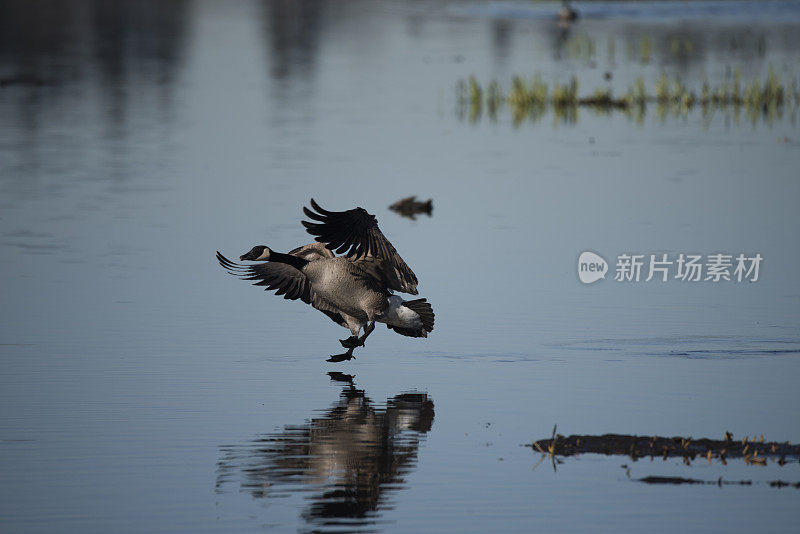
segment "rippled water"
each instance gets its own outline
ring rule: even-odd
[[[796,464],[759,466],[587,456],[567,459],[555,469],[525,444],[549,436],[554,424],[565,434],[617,433],[721,438],[724,432],[796,442],[800,337],[796,198],[800,198],[797,111],[790,104],[770,120],[729,113],[630,117],[582,112],[570,123],[549,115],[517,125],[507,112],[473,121],[459,113],[456,85],[471,75],[507,85],[515,74],[563,82],[575,75],[586,94],[606,84],[621,94],[640,76],[651,86],[663,72],[692,86],[725,83],[737,69],[744,80],[763,79],[771,66],[787,85],[800,76],[800,11],[794,2],[667,2],[575,3],[585,16],[570,28],[559,27],[550,15],[558,4],[503,2],[112,2],[5,1],[0,9],[0,342],[0,530],[12,532],[295,531],[588,531],[628,530],[787,531],[800,519],[797,489],[769,487],[768,480],[800,481]],[[380,327],[350,363],[328,364],[344,331],[309,306],[282,300],[225,275],[213,256],[216,249],[233,258],[259,243],[284,251],[311,240],[300,224],[301,208],[312,196],[329,210],[365,206],[420,278],[420,292],[436,310],[436,329],[426,340],[401,337]],[[758,282],[616,282],[613,263],[622,254],[761,254]],[[646,486],[632,480],[650,475],[755,481],[753,486]],[[606,279],[585,287],[577,278],[577,257],[589,249],[613,264]],[[387,206],[411,194],[433,199],[433,214],[405,220]]]

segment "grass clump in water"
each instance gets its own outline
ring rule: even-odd
[[[588,107],[598,112],[609,113],[615,109],[633,113],[640,122],[643,118],[648,104],[656,104],[658,117],[663,118],[670,114],[677,116],[686,116],[696,106],[701,106],[704,116],[711,116],[715,110],[733,109],[737,117],[740,109],[744,108],[753,122],[761,117],[770,122],[781,116],[785,107],[800,105],[800,95],[796,79],[791,86],[785,85],[771,66],[764,82],[756,79],[744,87],[741,82],[741,73],[737,70],[732,80],[715,87],[705,81],[699,93],[692,91],[678,77],[670,78],[663,73],[654,84],[652,93],[648,92],[644,79],[639,77],[622,97],[616,97],[610,88],[599,88],[587,96],[580,96],[577,77],[572,76],[567,84],[555,83],[549,86],[537,72],[529,81],[517,75],[513,78],[509,89],[505,93],[496,81],[491,82],[485,90],[473,75],[465,82],[459,82],[459,104],[469,109],[470,119],[474,121],[479,118],[485,105],[491,118],[495,118],[499,109],[506,104],[510,109],[516,125],[525,119],[538,120],[552,107],[557,119],[576,120],[578,107]]]
[[[578,82],[576,77],[572,76],[569,84],[560,85],[559,83],[554,84],[552,101],[555,106],[574,106],[578,104]]]

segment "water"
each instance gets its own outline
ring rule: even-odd
[[[621,93],[641,75],[651,87],[663,71],[699,89],[704,81],[722,83],[738,68],[746,81],[774,69],[787,82],[800,76],[797,5],[789,2],[575,4],[590,15],[568,30],[541,14],[551,7],[526,3],[124,2],[4,2],[0,24],[0,268],[3,305],[0,312],[0,531],[18,532],[375,530],[380,532],[681,529],[785,531],[800,519],[795,488],[770,488],[768,480],[800,481],[796,463],[763,467],[592,457],[568,458],[555,469],[524,444],[549,436],[555,423],[562,434],[620,433],[721,438],[724,432],[800,441],[797,413],[800,336],[796,199],[799,195],[796,111],[752,122],[732,114],[630,117],[584,112],[568,124],[551,114],[516,125],[507,110],[472,121],[459,114],[455,86],[470,75],[507,85],[516,73],[565,82],[574,74],[589,94],[611,69],[613,90]],[[328,209],[368,208],[416,274],[437,315],[435,331],[425,340],[401,337],[380,326],[350,363],[327,364],[345,331],[308,306],[286,302],[225,275],[213,257],[216,249],[233,258],[259,243],[284,251],[311,240],[300,224],[301,208],[312,196]],[[764,256],[758,282],[615,282],[614,263],[621,253],[720,253]],[[664,474],[709,480],[754,480],[753,486],[648,487],[631,479]],[[584,249],[598,252],[613,265],[607,279],[586,287],[577,280],[577,257]],[[386,207],[411,194],[434,199],[434,213],[411,222]],[[330,370],[353,374],[352,382],[330,379]]]

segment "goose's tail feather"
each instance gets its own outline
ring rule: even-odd
[[[386,324],[388,328],[402,335],[412,337],[427,337],[427,334],[434,329],[434,325],[435,315],[430,304],[424,298],[410,301],[404,301],[401,306],[406,308],[418,315],[422,325],[420,328],[406,328],[390,324]]]

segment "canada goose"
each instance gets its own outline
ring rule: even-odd
[[[255,285],[263,286],[290,300],[300,300],[320,310],[337,323],[349,329],[352,336],[339,342],[347,349],[345,353],[331,356],[327,361],[336,362],[352,359],[354,348],[364,345],[364,341],[374,329],[376,321],[386,323],[387,327],[402,335],[413,337],[426,337],[434,328],[434,312],[425,299],[406,301],[394,294],[393,290],[417,295],[418,279],[379,229],[376,218],[360,207],[342,212],[326,211],[311,198],[312,211],[304,206],[303,212],[315,222],[302,221],[308,232],[316,237],[317,242],[299,247],[287,254],[274,251],[260,244],[239,258],[243,261],[265,261],[255,265],[237,264],[217,252],[217,260],[228,272],[247,280],[256,280]],[[333,250],[346,256],[335,256]],[[359,337],[362,327],[365,333]]]
[[[389,206],[389,208],[402,216],[415,220],[417,214],[427,214],[430,218],[433,209],[432,200],[431,198],[426,201],[420,201],[416,200],[416,196],[411,196],[402,199]]]
[[[562,0],[562,5],[558,12],[558,20],[561,22],[572,22],[578,18],[578,12],[571,7],[568,0]]]

